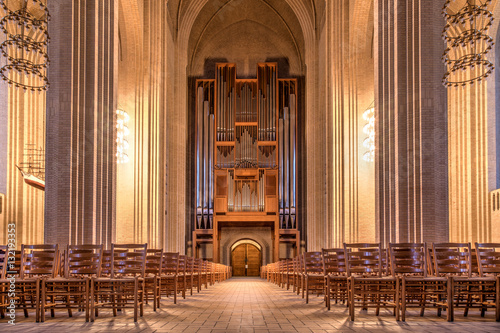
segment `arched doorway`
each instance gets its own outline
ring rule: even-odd
[[[233,272],[233,276],[260,276],[261,256],[261,249],[259,244],[253,241],[249,240],[243,240],[237,242],[232,246],[231,257],[231,261]]]

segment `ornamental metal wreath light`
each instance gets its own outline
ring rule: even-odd
[[[46,73],[49,60],[46,50],[49,40],[47,27],[50,16],[46,4],[46,0],[0,0],[0,9],[2,12],[0,23],[0,29],[6,34],[6,40],[0,46],[0,52],[7,59],[7,63],[0,70],[0,77],[10,85],[26,90],[37,91],[47,90],[49,84]]]
[[[127,152],[129,147],[129,142],[124,138],[129,135],[129,130],[127,124],[130,118],[127,112],[120,110],[116,110],[117,118],[117,122],[116,126],[117,130],[117,140],[116,138],[117,146],[117,154],[116,152],[117,159],[117,163],[120,164],[128,163],[129,159]]]
[[[375,117],[374,113],[375,111],[374,107],[370,107],[364,111],[362,115],[363,119],[366,123],[363,128],[363,132],[369,136],[363,140],[363,146],[369,150],[363,154],[363,159],[368,162],[373,162],[375,153]]]
[[[488,31],[493,21],[493,15],[487,8],[492,0],[466,0],[464,6],[454,14],[450,13],[449,7],[452,0],[446,0],[443,9],[443,15],[446,20],[446,24],[442,36],[447,43],[447,47],[442,58],[443,62],[449,67],[443,78],[442,82],[445,87],[457,87],[480,82],[488,77],[494,71],[494,65],[486,58],[486,54],[491,50],[494,43],[492,37],[488,35]],[[469,70],[470,76],[464,75],[466,70]],[[454,31],[459,35],[453,35]]]

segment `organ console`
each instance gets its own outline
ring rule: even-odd
[[[193,234],[193,253],[197,255],[200,243],[213,243],[213,262],[219,262],[219,250],[220,228],[224,225],[251,226],[256,225],[271,226],[273,231],[273,257],[275,261],[287,255],[280,252],[281,244],[288,244],[297,253],[300,241],[296,207],[296,178],[297,79],[278,79],[276,63],[258,63],[257,68],[257,79],[237,79],[235,63],[218,63],[216,67],[216,79],[196,80],[196,217]]]

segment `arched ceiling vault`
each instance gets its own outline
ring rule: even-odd
[[[302,74],[306,56],[314,42],[314,30],[317,1],[323,4],[324,0],[216,0],[212,1],[204,0],[169,0],[167,4],[172,19],[177,20],[170,25],[174,27],[181,57],[187,55],[188,74],[199,74],[201,64],[212,50],[207,45],[211,43],[224,43],[236,38],[236,43],[232,46],[227,46],[227,51],[233,55],[243,56],[242,50],[247,46],[241,44],[247,44],[249,50],[253,40],[260,48],[267,36],[269,45],[262,53],[262,62],[269,58],[289,58],[290,71],[297,75]],[[224,51],[219,46],[215,50]],[[260,35],[255,35],[257,30]],[[245,36],[248,31],[252,32]]]
[[[209,59],[220,61],[236,62],[238,69],[238,73],[244,76],[250,76],[254,73],[257,62],[281,59],[288,63],[290,71],[293,75],[302,74],[304,45],[304,40],[299,21],[292,10],[284,0],[226,0],[224,1],[210,1],[206,3],[194,22],[189,36],[188,49],[188,73],[197,76],[203,75],[205,62]]]

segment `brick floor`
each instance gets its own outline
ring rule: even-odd
[[[100,332],[253,332],[389,332],[399,331],[410,332],[466,332],[471,333],[500,332],[500,323],[495,322],[494,311],[488,311],[485,318],[481,318],[478,311],[473,310],[466,319],[457,310],[455,323],[447,323],[445,317],[439,318],[434,311],[427,311],[425,317],[419,317],[417,311],[410,311],[406,322],[397,322],[390,311],[382,310],[380,316],[375,316],[373,310],[366,311],[358,310],[355,322],[350,322],[347,316],[347,310],[344,306],[336,305],[329,311],[323,306],[322,297],[312,297],[308,306],[301,297],[265,281],[255,278],[234,278],[218,284],[184,299],[180,298],[177,305],[173,304],[172,299],[163,299],[161,309],[154,313],[150,304],[146,307],[144,316],[137,323],[133,323],[133,313],[130,309],[114,318],[110,311],[102,311],[94,323],[86,323],[83,315],[79,313],[70,318],[62,311],[56,312],[55,318],[48,316],[45,323],[35,323],[33,314],[27,319],[18,311],[17,324],[13,326],[6,324],[4,319],[0,320],[0,332],[45,332],[49,333]]]

